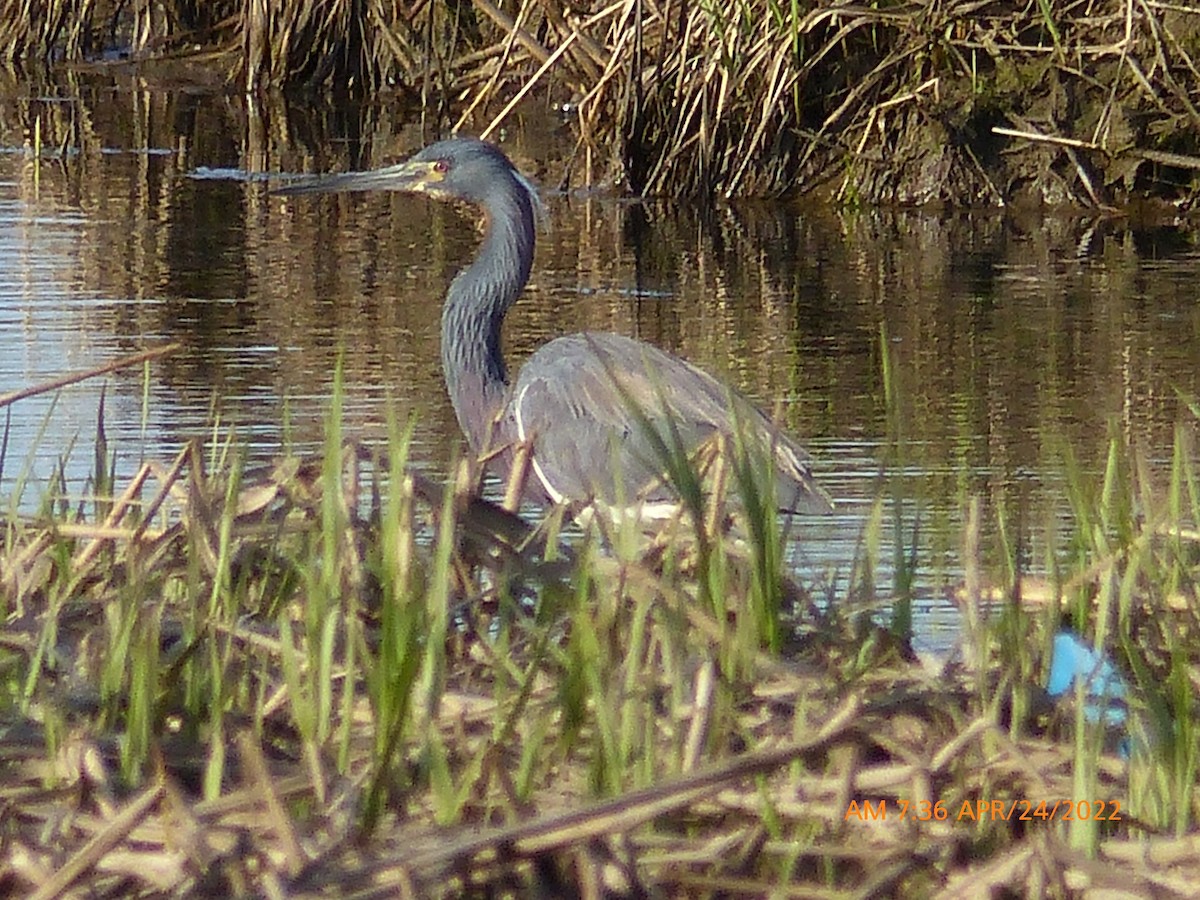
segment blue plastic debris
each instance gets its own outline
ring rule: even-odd
[[[1091,724],[1102,723],[1106,729],[1124,729],[1128,722],[1127,696],[1128,690],[1127,684],[1110,660],[1098,652],[1077,634],[1069,629],[1062,629],[1054,637],[1050,670],[1046,688],[1047,693],[1052,699],[1069,701],[1073,697],[1076,681],[1083,680],[1085,694],[1084,719]],[[1117,748],[1123,756],[1128,755],[1128,736],[1123,736]]]

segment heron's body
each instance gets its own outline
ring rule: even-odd
[[[828,508],[825,496],[812,488],[808,455],[750,403],[695,366],[646,343],[615,334],[587,333],[559,337],[540,348],[523,366],[513,386],[507,404],[517,439],[533,441],[532,469],[543,491],[555,502],[594,498],[609,504],[627,505],[635,500],[655,504],[672,499],[672,486],[664,481],[662,452],[648,426],[668,445],[675,439],[688,452],[736,429],[770,440],[779,477],[777,495],[783,508],[822,512]]]
[[[456,139],[433,144],[405,163],[387,169],[335,176],[288,188],[284,192],[390,189],[466,201],[485,212],[485,237],[475,260],[452,281],[443,309],[441,357],[448,390],[458,420],[474,453],[490,453],[502,468],[512,463],[515,446],[527,444],[532,475],[528,493],[534,499],[581,506],[596,503],[622,506],[671,500],[671,487],[664,479],[663,442],[690,453],[734,432],[759,443],[775,464],[779,508],[804,512],[825,512],[831,507],[827,496],[812,478],[807,453],[746,400],[698,368],[651,345],[615,334],[583,333],[557,338],[539,348],[510,380],[501,349],[501,328],[506,312],[518,298],[530,274],[535,238],[536,192],[496,147],[479,141]]]

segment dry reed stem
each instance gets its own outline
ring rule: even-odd
[[[155,784],[138,795],[121,810],[106,828],[98,832],[44,883],[29,895],[30,900],[49,900],[61,894],[111,851],[127,838],[129,833],[142,822],[162,797],[162,784]]]
[[[546,61],[496,115],[479,136],[483,139],[487,140],[513,110],[538,83],[542,77],[554,64],[558,58],[570,48],[576,36],[574,32],[564,43],[560,45]]]
[[[59,377],[46,382],[6,393],[0,395],[0,409],[8,406],[21,400],[51,392],[125,368],[142,364],[178,351],[182,347],[177,342],[168,345],[125,356],[93,368]]]

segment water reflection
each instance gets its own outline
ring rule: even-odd
[[[1176,393],[1195,394],[1200,350],[1195,233],[1180,226],[995,215],[868,211],[844,218],[802,205],[723,208],[707,212],[548,191],[548,217],[528,294],[509,317],[506,343],[514,364],[552,336],[581,329],[616,331],[650,341],[724,375],[805,438],[817,456],[819,476],[843,502],[840,517],[804,525],[806,567],[849,573],[868,507],[880,491],[900,490],[921,513],[922,568],[934,573],[956,553],[958,511],[970,493],[1041,523],[1057,498],[1061,451],[1068,446],[1088,465],[1099,465],[1110,426],[1153,458],[1166,457],[1182,407]],[[336,358],[344,350],[347,430],[368,439],[382,435],[388,411],[418,415],[416,458],[441,472],[461,444],[438,370],[439,301],[449,279],[475,247],[473,224],[453,209],[398,195],[274,198],[258,180],[190,177],[203,167],[241,172],[328,170],[380,163],[422,143],[415,129],[376,110],[365,118],[345,116],[302,141],[270,111],[249,131],[245,112],[224,98],[104,88],[103,103],[81,97],[52,108],[0,107],[0,238],[0,393],[160,343],[180,341],[184,351],[152,366],[145,408],[141,372],[124,373],[13,406],[0,498],[8,504],[24,459],[41,485],[75,441],[66,472],[70,491],[83,491],[100,389],[108,389],[107,430],[127,472],[142,455],[164,457],[186,439],[210,433],[212,414],[234,429],[253,458],[269,459],[285,439],[302,452],[317,447]],[[514,137],[508,150],[546,184],[555,184],[569,148],[550,124]],[[73,149],[59,161],[33,162],[20,152],[35,111]],[[879,358],[885,344],[891,353],[899,401],[889,419]]]

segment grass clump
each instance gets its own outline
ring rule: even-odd
[[[1071,494],[1076,529],[1055,556],[1063,577],[1041,613],[1020,597],[1018,569],[996,615],[979,614],[973,666],[947,666],[934,675],[914,662],[903,635],[856,613],[850,600],[818,601],[783,571],[767,466],[735,448],[728,488],[759,521],[735,535],[698,499],[689,525],[706,554],[678,535],[641,545],[617,535],[560,546],[553,520],[537,528],[472,494],[469,466],[443,487],[406,467],[409,429],[394,423],[387,447],[362,448],[342,438],[336,388],[323,457],[247,469],[232,442],[219,451],[189,443],[169,465],[148,462],[101,503],[57,497],[37,516],[6,515],[0,558],[3,798],[10,812],[0,864],[2,889],[50,897],[80,886],[121,894],[285,892],[294,895],[367,896],[509,893],[663,895],[837,891],[867,896],[1000,889],[1031,897],[1105,879],[1090,857],[1122,863],[1121,885],[1152,894],[1199,864],[1179,841],[1195,833],[1194,603],[1178,604],[1171,590],[1191,596],[1196,566],[1189,536],[1199,494],[1183,429],[1164,498],[1152,494],[1153,477],[1117,444],[1101,480],[1077,471]],[[1150,736],[1125,764],[1068,713],[1005,700],[1037,693],[1046,641],[1063,615],[1112,656],[1133,685],[1130,714]],[[1071,824],[1053,805],[1117,800],[1122,812]],[[111,447],[95,463],[111,472]]]

